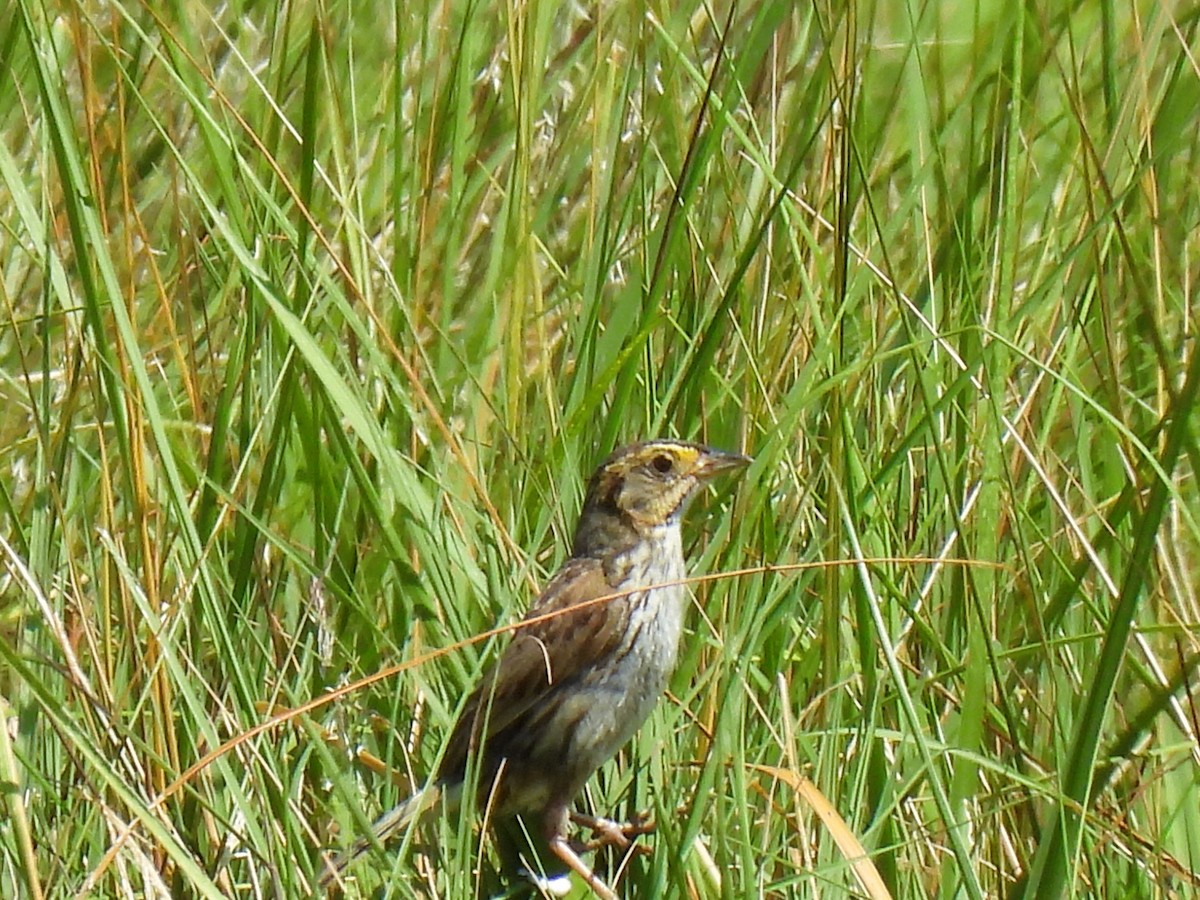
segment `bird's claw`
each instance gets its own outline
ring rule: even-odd
[[[652,833],[655,829],[655,825],[648,815],[638,815],[628,822],[619,822],[605,818],[572,813],[571,820],[574,824],[592,831],[594,836],[591,841],[581,842],[582,850],[589,851],[608,846],[615,846],[621,849],[629,849],[633,840],[642,835]],[[650,848],[638,845],[634,848],[635,852],[650,854]]]

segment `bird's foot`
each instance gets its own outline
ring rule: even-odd
[[[651,833],[655,830],[655,825],[648,815],[638,815],[629,822],[618,822],[613,820],[576,813],[571,813],[570,818],[574,824],[592,831],[594,836],[591,841],[582,844],[583,850],[593,850],[608,846],[616,846],[622,849],[629,848],[633,840],[639,836]],[[648,854],[652,851],[648,847],[637,846],[634,851]]]

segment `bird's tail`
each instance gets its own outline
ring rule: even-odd
[[[327,859],[317,884],[322,892],[341,883],[344,872],[353,862],[374,846],[386,844],[390,839],[405,829],[430,808],[457,792],[452,788],[448,791],[440,784],[435,783],[426,787],[379,817],[373,824],[370,837],[359,837],[353,844],[332,860]]]

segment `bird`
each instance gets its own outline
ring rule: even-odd
[[[319,882],[323,889],[341,882],[343,871],[369,848],[398,833],[435,804],[460,804],[472,759],[477,804],[494,818],[518,816],[539,825],[548,849],[604,900],[616,900],[613,891],[590,869],[567,840],[572,803],[590,777],[635,735],[665,690],[676,661],[687,605],[681,521],[696,492],[718,475],[746,468],[752,458],[681,440],[659,439],[627,445],[608,455],[590,478],[570,554],[530,607],[497,660],[482,675],[460,711],[431,784],[375,821],[371,836],[360,839],[326,865]],[[614,823],[594,818],[587,823],[619,842]]]

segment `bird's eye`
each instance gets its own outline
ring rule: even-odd
[[[673,465],[673,461],[668,455],[658,455],[652,460],[652,465],[659,473],[666,474],[672,471]]]

